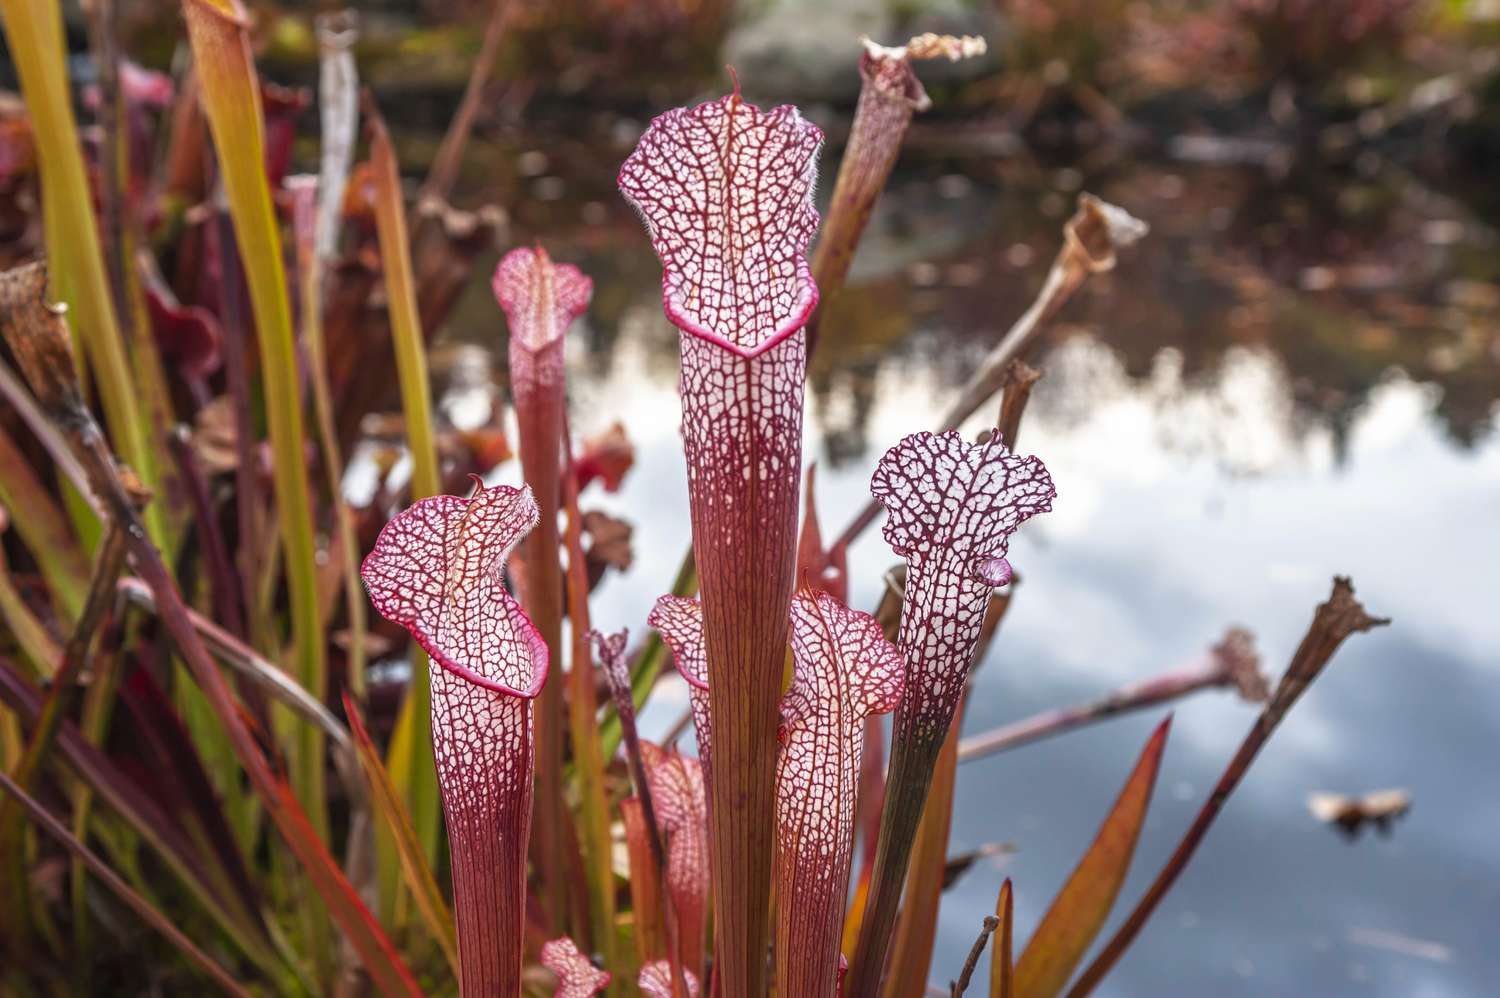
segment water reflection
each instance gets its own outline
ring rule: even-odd
[[[1012,556],[1025,581],[969,707],[969,733],[1088,696],[1190,658],[1233,622],[1253,628],[1271,670],[1283,666],[1334,572],[1352,574],[1366,605],[1396,626],[1351,640],[1269,749],[1105,994],[1480,995],[1500,972],[1492,921],[1500,906],[1500,800],[1494,770],[1500,652],[1500,446],[1493,435],[1500,365],[1500,259],[1491,230],[1436,195],[1378,173],[1353,173],[1322,194],[1273,183],[1256,169],[1114,166],[1086,183],[1151,223],[1154,231],[1111,277],[1090,284],[1036,360],[1045,371],[1021,434],[1022,449],[1044,456],[1059,487],[1055,511],[1021,532]],[[821,461],[820,504],[830,530],[864,503],[874,458],[903,434],[935,423],[947,395],[1030,299],[1082,175],[1004,162],[917,164],[885,201],[810,372],[808,457]],[[598,289],[585,334],[570,345],[575,430],[587,435],[623,418],[638,450],[637,466],[620,494],[592,500],[636,523],[636,567],[604,583],[594,615],[600,626],[639,628],[688,542],[684,472],[677,430],[676,337],[659,312],[659,270],[632,222],[582,162],[570,184],[584,203],[520,204],[518,226],[543,232],[555,256],[580,262]],[[960,774],[951,852],[1012,840],[1020,854],[983,862],[944,898],[934,981],[955,974],[1004,872],[1016,878],[1018,927],[1023,939],[1089,839],[1155,718],[1150,713],[964,766]],[[1179,709],[1155,804],[1123,899],[1138,897],[1254,716],[1231,697],[1206,694]],[[1306,813],[1309,791],[1360,793],[1389,785],[1411,788],[1415,806],[1390,837],[1344,842]],[[854,603],[871,606],[891,554],[873,531],[853,550]],[[494,345],[499,318],[480,281],[454,321],[449,338]],[[472,379],[450,398],[454,418],[487,419],[491,383]],[[669,686],[648,723],[669,725],[683,702]]]

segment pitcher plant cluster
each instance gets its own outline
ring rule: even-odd
[[[360,112],[352,17],[321,18],[321,174],[287,177],[292,97],[259,82],[245,13],[235,0],[184,0],[194,70],[174,82],[124,60],[106,19],[90,12],[104,154],[82,145],[65,86],[60,12],[47,4],[0,0],[35,143],[47,258],[0,274],[0,390],[8,405],[0,430],[0,846],[4,984],[24,994],[56,991],[108,959],[122,918],[151,928],[150,959],[176,988],[250,994],[908,996],[937,982],[962,995],[978,972],[993,996],[1087,995],[1118,960],[1182,870],[1260,748],[1346,636],[1375,625],[1340,578],[1273,691],[1245,630],[1235,629],[1198,664],[959,743],[965,699],[1030,561],[1012,569],[1011,539],[1068,494],[1015,440],[1035,372],[1021,361],[1070,295],[1146,231],[1123,210],[1084,195],[1036,303],[999,341],[932,432],[915,425],[870,468],[871,505],[826,543],[804,446],[805,372],[818,340],[833,351],[836,297],[914,115],[930,106],[913,61],[982,54],[982,39],[923,35],[898,48],[850,40],[864,86],[824,222],[814,204],[824,135],[792,105],[762,110],[740,92],[657,116],[620,166],[618,184],[660,260],[663,312],[679,333],[681,434],[692,545],[645,621],[597,620],[589,596],[617,560],[600,553],[610,526],[579,507],[591,487],[617,488],[631,461],[623,430],[579,440],[569,420],[568,342],[590,311],[592,280],[539,242],[508,248],[493,273],[494,341],[507,347],[520,488],[484,482],[511,451],[501,427],[461,436],[436,427],[424,348],[498,228],[445,202],[473,110],[461,111],[415,207],[404,203],[394,146],[369,96]],[[942,886],[968,864],[946,854],[959,762],[1216,686],[1237,689],[1262,712],[1178,848],[1115,935],[1084,963],[1118,895],[1142,830],[1169,728],[1161,721],[1102,818],[1098,834],[1024,946],[1015,946],[1008,879],[964,966],[932,966]],[[355,508],[343,490],[344,455],[371,436],[360,358],[373,311],[398,407],[374,502]],[[637,721],[668,661],[685,682],[693,739],[646,739]],[[378,728],[368,663],[384,654],[413,666],[390,723]],[[894,567],[850,560],[851,543],[880,521]],[[669,578],[677,551],[650,551],[631,580]],[[167,134],[161,163],[139,156],[158,117]],[[857,579],[885,592],[877,607],[854,607]],[[367,123],[368,160],[354,163],[360,117]],[[29,876],[28,864],[56,857],[56,876]]]

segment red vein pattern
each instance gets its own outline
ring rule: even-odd
[[[539,247],[513,249],[500,260],[492,279],[492,290],[509,323],[511,376],[519,410],[526,404],[518,395],[559,387],[563,381],[562,339],[569,326],[586,311],[592,292],[592,281],[572,265],[553,263],[544,249]]]
[[[669,961],[659,960],[643,966],[638,979],[638,985],[645,998],[678,998],[673,992],[671,967]],[[701,988],[698,977],[685,970],[684,975],[687,994],[687,998],[700,998]]]
[[[546,646],[521,608],[504,588],[504,565],[513,546],[536,524],[538,511],[530,490],[498,486],[479,489],[471,499],[444,495],[420,501],[390,520],[364,562],[361,572],[377,611],[406,627],[430,656],[433,743],[450,842],[463,995],[514,994],[520,986],[525,904],[526,850],[532,814],[532,702],[545,682],[549,661]]]
[[[887,786],[872,883],[852,970],[852,994],[875,993],[931,774],[961,697],[993,587],[1008,583],[1012,571],[1006,558],[1009,535],[1033,515],[1049,510],[1056,490],[1039,458],[1011,455],[996,432],[987,444],[969,444],[956,430],[937,435],[925,431],[906,437],[884,454],[872,479],[871,492],[888,510],[883,536],[908,567],[898,641],[906,666],[906,693],[895,715]]]
[[[623,728],[635,729],[635,709],[631,686],[630,664],[627,654],[628,630],[623,628],[618,632],[607,635],[597,630],[590,630],[587,636],[593,644]]]
[[[554,998],[590,998],[604,990],[611,981],[611,974],[595,968],[587,956],[580,952],[571,938],[561,937],[545,943],[540,952],[540,961],[545,968],[552,971],[558,977],[558,986],[554,993]]]
[[[500,260],[492,280],[492,288],[498,303],[506,313],[515,343],[533,354],[561,341],[567,329],[587,309],[592,293],[592,281],[572,265],[553,263],[544,248],[538,247],[513,249]]]
[[[574,266],[553,263],[543,248],[515,248],[501,259],[493,275],[492,290],[508,321],[510,378],[519,436],[519,453],[523,476],[534,490],[540,514],[539,525],[527,542],[523,600],[552,656],[560,656],[563,580],[559,556],[558,512],[560,499],[561,446],[566,404],[563,336],[570,325],[588,308],[593,283]],[[564,722],[560,681],[543,687],[537,719],[537,782],[538,840],[534,848],[541,867],[547,910],[556,929],[565,925],[560,826],[562,822],[561,776]]]
[[[659,632],[671,652],[674,665],[687,684],[699,756],[706,784],[711,787],[712,773],[712,727],[709,698],[707,652],[703,628],[702,604],[697,598],[668,595],[660,596],[647,618],[647,624]]]
[[[706,945],[707,913],[710,882],[707,841],[708,834],[706,790],[703,770],[698,759],[673,751],[665,750],[650,742],[642,742],[641,746],[659,826],[666,849],[666,886],[675,914],[678,960],[686,970],[701,976]]]
[[[823,134],[788,104],[763,112],[736,93],[689,109],[677,108],[657,116],[621,169],[618,181],[621,192],[639,211],[663,265],[663,294],[665,314],[680,329],[748,358],[764,353],[804,325],[818,298],[805,255],[819,220],[811,199]]]
[[[899,640],[908,665],[908,694],[898,714],[898,726],[922,726],[924,737],[944,737],[967,674],[992,589],[1007,584],[1012,573],[1006,556],[1009,535],[1027,519],[1050,509],[1056,490],[1039,458],[1013,456],[996,435],[986,445],[969,444],[956,430],[939,435],[923,432],[907,436],[883,456],[872,479],[871,492],[886,508],[888,517],[882,534],[897,554],[906,558],[908,569]]]
[[[620,171],[620,191],[639,211],[663,264],[664,312],[681,331],[683,425],[695,557],[700,575],[714,740],[722,774],[711,786],[712,853],[719,977],[729,998],[763,993],[772,853],[772,828],[764,819],[774,805],[774,742],[794,563],[806,350],[804,325],[818,298],[804,254],[819,219],[811,201],[822,134],[789,105],[762,112],[735,93],[720,100],[667,112],[654,121]]]
[[[776,881],[778,896],[788,901],[779,906],[776,937],[776,981],[779,994],[832,997],[838,992],[840,941],[852,859],[855,806],[865,719],[894,709],[903,693],[904,662],[900,653],[885,637],[879,624],[871,615],[852,610],[826,592],[804,588],[793,597],[790,614],[795,677],[782,703],[781,753],[778,760]]]

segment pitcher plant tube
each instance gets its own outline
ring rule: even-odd
[[[431,715],[435,757],[448,827],[459,947],[461,993],[466,996],[516,994],[520,987],[526,902],[526,859],[531,820],[533,764],[532,702],[545,682],[549,661],[546,644],[505,586],[505,563],[512,549],[537,522],[538,508],[529,488],[479,487],[473,497],[440,496],[422,500],[390,520],[362,565],[362,574],[377,611],[407,628],[430,657]]]
[[[832,997],[837,993],[842,926],[852,861],[855,805],[866,718],[893,710],[902,696],[905,667],[900,652],[886,639],[878,622],[871,615],[851,610],[826,592],[803,588],[792,598],[791,616],[794,680],[782,703],[781,751],[778,760],[776,823],[778,832],[775,872],[779,903],[776,930],[776,980],[779,994]]]
[[[806,352],[804,326],[818,298],[805,253],[819,219],[811,201],[823,134],[790,105],[764,111],[744,101],[737,87],[729,96],[691,108],[674,109],[655,119],[619,172],[619,189],[639,211],[662,263],[664,311],[681,332],[681,394],[694,553],[700,577],[717,777],[711,787],[712,866],[719,979],[729,997],[763,994],[773,842],[773,824],[761,819],[773,809],[775,742],[795,556]]]
[[[1027,519],[1049,509],[1056,490],[1040,459],[1013,455],[995,432],[986,444],[969,444],[955,430],[939,435],[923,432],[906,437],[884,454],[872,479],[871,492],[887,509],[884,538],[908,565],[897,640],[906,664],[906,692],[895,714],[886,790],[873,874],[857,947],[850,971],[850,995],[865,996],[876,992],[932,771],[961,697],[993,588],[1010,582],[1011,568],[1006,558],[1009,536]]]
[[[560,660],[563,589],[558,521],[562,446],[566,398],[563,337],[569,327],[588,307],[593,283],[574,266],[553,263],[544,248],[513,249],[498,263],[491,285],[508,321],[511,384],[519,432],[519,450],[523,476],[533,489],[540,519],[527,543],[522,598],[553,660]],[[565,724],[560,680],[544,685],[539,703],[537,757],[538,834],[536,844],[548,913],[554,928],[561,928],[566,909],[562,853],[562,764]]]

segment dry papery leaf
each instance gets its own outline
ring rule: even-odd
[[[1342,834],[1351,839],[1357,838],[1367,824],[1382,834],[1389,834],[1395,820],[1406,815],[1411,808],[1412,796],[1406,789],[1388,789],[1355,796],[1323,792],[1309,794],[1308,810],[1318,820],[1336,827]]]

